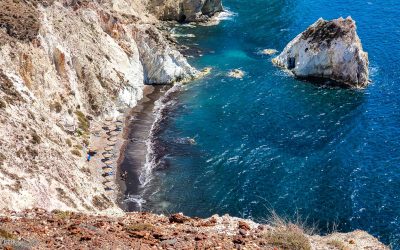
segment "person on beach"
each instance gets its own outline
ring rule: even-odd
[[[125,181],[127,177],[128,174],[127,171],[123,171],[125,172],[121,173],[121,180]]]

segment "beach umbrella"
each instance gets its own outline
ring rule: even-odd
[[[114,124],[109,127],[111,129],[109,130],[113,130],[112,131],[117,129],[117,126]]]
[[[115,155],[105,152],[104,151],[105,155],[104,153],[103,156],[104,159],[113,157]]]
[[[113,131],[109,133],[111,134],[109,135],[114,136],[116,136],[120,133],[116,131]]]
[[[111,137],[107,139],[110,141],[115,142],[118,140],[117,137],[113,136],[115,137]]]
[[[111,151],[115,148],[109,146],[107,147],[105,147],[104,150],[107,151]]]
[[[111,182],[107,182],[107,183],[103,185],[107,188],[111,188],[113,185],[113,183]]]
[[[113,163],[113,161],[110,160],[103,162],[107,165],[112,165]]]
[[[111,168],[106,168],[105,167],[104,172],[109,174],[113,172],[113,169]]]

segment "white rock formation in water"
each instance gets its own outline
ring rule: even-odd
[[[279,56],[273,59],[274,64],[287,69],[298,77],[309,77],[328,78],[352,87],[361,88],[365,87],[369,84],[368,53],[364,52],[359,38],[356,32],[356,25],[353,18],[349,17],[345,19],[341,18],[329,21],[321,19],[309,27],[290,42]]]

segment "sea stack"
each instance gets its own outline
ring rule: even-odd
[[[288,44],[280,55],[273,59],[273,63],[279,66],[287,69],[297,77],[305,78],[309,77],[326,78],[342,83],[346,86],[357,88],[363,88],[367,86],[369,82],[368,59],[368,54],[363,51],[361,42],[357,34],[355,21],[350,16],[345,19],[340,18],[328,21],[321,18],[296,37]]]

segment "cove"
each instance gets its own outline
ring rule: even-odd
[[[127,210],[139,209],[160,213],[182,212],[190,216],[207,217],[214,214],[228,214],[261,221],[268,217],[271,209],[283,216],[307,218],[308,224],[316,224],[322,233],[327,232],[333,224],[337,224],[339,230],[344,232],[360,229],[367,231],[395,249],[400,249],[400,99],[398,95],[400,74],[400,49],[398,45],[400,33],[396,20],[400,12],[400,4],[397,0],[379,1],[331,1],[225,0],[224,5],[233,14],[217,26],[208,27],[179,25],[173,31],[181,35],[178,41],[198,50],[200,55],[190,59],[190,63],[198,68],[213,67],[211,74],[204,78],[186,85],[168,100],[169,104],[157,124],[157,132],[152,140],[157,150],[153,154],[159,163],[146,184],[126,191],[126,195],[142,201],[140,207],[131,204]],[[282,50],[287,43],[319,18],[330,19],[351,16],[357,22],[358,32],[365,50],[369,53],[371,77],[372,82],[365,91],[326,87],[292,78],[272,65],[270,56],[261,55],[258,51],[268,48]],[[226,77],[229,71],[237,68],[246,72],[243,80]]]

